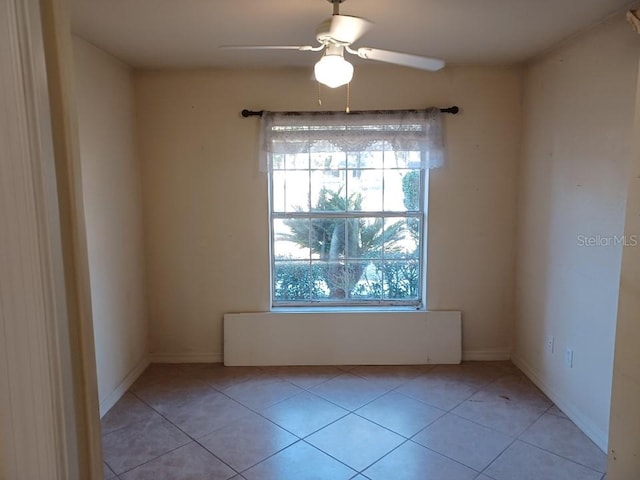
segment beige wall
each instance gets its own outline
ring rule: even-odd
[[[130,68],[118,60],[76,37],[74,43],[80,148],[85,216],[86,223],[99,394],[102,413],[111,406],[146,360],[148,335],[142,228],[141,179],[136,145],[133,74]]]
[[[607,439],[620,264],[622,249],[619,245],[587,247],[579,244],[589,235],[596,239],[623,234],[625,205],[631,146],[638,57],[640,45],[621,15],[535,61],[528,68],[525,81],[523,158],[519,175],[517,306],[516,335],[514,359],[572,419],[604,449]],[[574,365],[571,369],[565,364],[564,355],[566,347],[574,348]],[[547,335],[555,336],[555,353],[544,350]]]
[[[611,407],[608,476],[608,480],[624,480],[635,477],[640,471],[640,357],[639,350],[640,343],[640,246],[635,245],[623,249],[622,268],[619,297]],[[640,71],[636,99],[636,117],[633,137],[635,141],[629,179],[625,230],[625,235],[640,240]],[[640,44],[640,37],[636,36],[636,41]]]
[[[267,178],[257,167],[258,119],[242,119],[238,113],[244,108],[280,110],[316,110],[317,88],[308,69],[272,70],[136,71],[136,95],[143,173],[144,210],[152,349],[157,360],[220,360],[222,351],[222,314],[269,310],[269,282]],[[477,358],[509,354],[512,331],[515,263],[515,185],[521,114],[521,70],[517,68],[448,68],[436,74],[397,68],[357,66],[352,89],[351,109],[408,108],[457,104],[463,108],[462,115],[446,117],[448,161],[445,167],[431,172],[429,223],[428,305],[430,309],[460,309],[463,313],[463,349]],[[330,110],[345,108],[345,88],[332,93],[323,88],[324,108]]]

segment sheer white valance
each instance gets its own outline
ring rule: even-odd
[[[374,150],[391,150],[397,152],[420,151],[421,168],[436,168],[442,166],[444,159],[444,146],[442,120],[442,113],[437,107],[423,110],[409,110],[365,112],[312,112],[288,113],[263,112],[261,121],[260,160],[260,171],[267,172],[271,165],[271,157],[275,154],[295,154],[334,151],[351,152]]]

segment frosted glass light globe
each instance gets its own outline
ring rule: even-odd
[[[316,80],[321,83],[331,88],[335,88],[346,84],[350,82],[353,76],[354,69],[352,64],[347,61],[340,55],[325,55],[315,64],[314,71]]]

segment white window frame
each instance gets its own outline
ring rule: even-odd
[[[424,168],[420,168],[420,192],[419,199],[420,203],[418,211],[396,212],[374,211],[340,212],[274,212],[273,179],[273,169],[268,170],[269,224],[270,287],[270,298],[271,310],[277,311],[291,309],[295,310],[306,309],[315,310],[319,309],[360,310],[364,309],[397,308],[415,310],[422,310],[426,309],[427,273],[427,230],[429,170]],[[302,218],[333,218],[415,218],[420,220],[418,254],[419,276],[418,295],[416,299],[403,300],[391,299],[357,299],[331,300],[277,301],[275,297],[275,269],[276,259],[273,251],[275,241],[274,220]],[[348,179],[348,172],[363,169],[345,166],[339,169],[345,171]],[[309,175],[309,192],[311,192],[311,175]],[[313,170],[310,163],[309,170]],[[341,260],[350,261],[346,258]],[[357,261],[361,259],[351,259]]]

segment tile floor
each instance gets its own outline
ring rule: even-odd
[[[151,365],[102,421],[105,479],[136,480],[272,480],[349,480],[602,480],[606,466],[606,456],[518,370],[509,362],[472,362],[451,366],[265,367],[224,367],[220,365]]]

